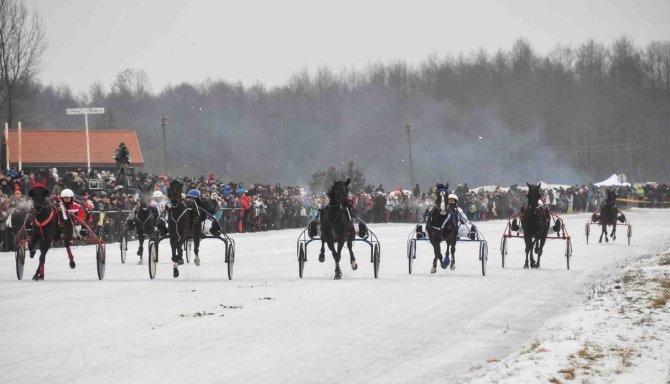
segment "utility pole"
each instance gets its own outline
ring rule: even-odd
[[[411,136],[410,132],[412,128],[412,126],[409,122],[406,126],[408,141],[409,157],[410,179],[410,187],[408,188],[414,188],[415,183],[414,182],[413,166],[412,155],[411,140]]]
[[[167,120],[169,119],[166,117],[161,117],[161,123],[163,140],[164,170],[164,174],[166,178],[168,173],[167,160],[167,156],[166,135],[166,127],[168,123]]]

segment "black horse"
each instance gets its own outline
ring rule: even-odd
[[[522,206],[520,211],[521,221],[521,226],[523,230],[525,245],[525,252],[526,256],[524,269],[529,268],[529,256],[530,258],[530,268],[540,268],[540,260],[542,252],[549,230],[551,218],[550,212],[544,205],[540,205],[541,193],[540,184],[534,185],[527,183],[529,190],[527,196],[527,203]],[[512,224],[512,230],[518,230],[518,225],[515,218]],[[535,262],[533,255],[533,249],[537,256],[537,262]],[[555,225],[560,225],[559,221]]]
[[[184,264],[183,255],[183,245],[189,239],[193,239],[195,259],[194,262],[199,266],[200,221],[198,207],[194,201],[184,199],[182,196],[183,185],[177,180],[171,182],[167,195],[170,202],[170,206],[167,211],[168,231],[172,251],[173,271],[173,275],[175,278],[179,276],[178,265]]]
[[[621,221],[622,223],[625,222],[625,217],[621,212],[621,215],[616,205],[616,200],[617,196],[614,190],[608,188],[607,193],[607,197],[605,203],[601,206],[599,219],[602,229],[599,241],[601,244],[604,234],[605,238],[605,241],[608,242],[607,227],[608,225],[612,226],[611,236],[613,241],[616,240],[616,231],[617,219]]]
[[[137,254],[140,258],[140,264],[143,260],[143,244],[146,236],[151,236],[156,229],[156,224],[159,214],[157,208],[149,206],[145,200],[141,200],[138,205],[137,204],[133,210],[133,218],[128,223],[130,227],[135,229],[139,242],[139,247]]]
[[[319,222],[322,242],[319,258],[320,263],[325,261],[325,253],[324,244],[327,244],[334,258],[336,265],[334,278],[338,280],[342,278],[342,272],[339,265],[342,250],[345,240],[349,251],[352,270],[357,270],[357,264],[352,249],[352,243],[356,234],[350,210],[351,204],[348,195],[349,178],[345,182],[339,181],[335,181],[332,187],[327,193],[329,200],[329,204],[320,210]],[[335,249],[335,243],[337,243],[337,249]]]
[[[34,201],[31,209],[31,217],[32,237],[28,245],[30,258],[34,258],[36,251],[36,247],[39,247],[40,252],[39,263],[36,271],[33,277],[34,281],[44,280],[44,268],[46,255],[53,241],[56,237],[58,232],[58,217],[59,211],[47,200],[51,193],[45,188],[44,184],[35,184],[29,192],[29,196]]]
[[[455,247],[457,238],[459,215],[458,210],[447,205],[448,187],[448,182],[446,185],[437,183],[436,188],[436,198],[435,205],[431,208],[427,209],[425,213],[426,217],[426,230],[430,242],[434,251],[434,257],[432,265],[431,273],[436,273],[437,260],[443,269],[449,266],[451,270],[455,270]],[[441,242],[445,241],[447,246],[443,260],[441,253]],[[451,260],[448,254],[451,252]]]

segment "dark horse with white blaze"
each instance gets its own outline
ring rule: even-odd
[[[348,186],[351,180],[347,178],[346,182],[336,181],[328,192],[329,202],[325,207],[321,208],[319,220],[322,244],[319,256],[319,262],[325,262],[325,253],[324,244],[327,244],[332,254],[336,264],[335,271],[335,279],[338,280],[342,278],[342,272],[339,265],[341,253],[345,240],[346,241],[350,256],[351,265],[353,270],[357,270],[357,264],[352,249],[352,243],[356,234],[350,210],[351,206],[348,196]],[[334,248],[337,243],[337,249]]]
[[[607,197],[605,203],[601,206],[599,219],[602,229],[599,241],[600,243],[605,235],[605,241],[608,242],[607,227],[608,225],[612,226],[611,236],[612,240],[616,240],[616,231],[617,219],[619,219],[622,223],[625,222],[625,217],[618,209],[616,205],[616,200],[617,196],[614,190],[608,188],[607,193]]]
[[[69,258],[69,264],[70,268],[74,269],[76,265],[70,247],[70,242],[73,237],[74,228],[71,221],[76,219],[49,202],[50,191],[45,188],[46,180],[39,184],[34,183],[29,193],[29,197],[33,200],[31,211],[31,217],[32,237],[28,245],[30,258],[34,257],[38,247],[40,251],[39,264],[32,280],[44,280],[46,255],[52,244],[52,242],[58,238],[61,233],[64,237],[64,242]]]
[[[525,260],[524,269],[531,268],[540,268],[540,260],[542,253],[543,247],[546,241],[550,225],[551,217],[549,210],[543,205],[541,205],[541,188],[540,184],[534,185],[527,183],[528,188],[527,203],[522,206],[520,211],[521,223],[526,247],[525,248],[526,259]],[[512,230],[518,230],[517,218],[512,221]],[[533,254],[533,250],[538,256],[536,263]],[[558,221],[556,225],[561,225]],[[529,256],[530,258],[530,266],[529,263]]]
[[[447,204],[448,192],[448,182],[446,185],[438,183],[436,186],[436,198],[435,205],[431,208],[427,209],[425,213],[426,217],[426,231],[434,252],[434,257],[432,265],[431,273],[435,273],[438,260],[442,268],[449,266],[450,270],[455,270],[455,248],[457,240],[459,221],[461,219],[457,208]],[[446,242],[446,251],[443,259],[441,253],[441,242]],[[451,258],[448,256],[451,252]]]
[[[173,277],[179,277],[178,265],[184,264],[183,255],[183,245],[189,239],[193,239],[195,259],[194,262],[199,265],[200,223],[198,208],[194,201],[184,199],[182,196],[182,184],[178,181],[172,181],[168,190],[167,196],[170,201],[170,206],[167,210],[168,231],[172,253],[173,269]]]
[[[143,244],[146,236],[151,236],[156,228],[156,224],[159,214],[157,208],[149,206],[145,200],[141,200],[138,205],[137,204],[133,210],[133,217],[129,222],[130,226],[135,229],[139,242],[139,247],[137,254],[140,258],[140,263],[143,261]]]

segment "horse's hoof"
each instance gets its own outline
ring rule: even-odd
[[[525,263],[523,268],[526,269],[530,268],[529,267],[528,263]]]
[[[173,277],[175,278],[179,277],[179,270],[177,268],[173,268]]]
[[[143,260],[141,258],[138,262],[138,265],[142,265],[143,264]]]
[[[324,254],[320,254],[318,259],[320,263],[326,262],[325,261],[325,256]]]
[[[356,262],[355,261],[351,263],[352,270],[357,270],[358,267]]]
[[[69,262],[69,266],[72,270],[73,269],[76,267],[76,264],[74,260],[72,259],[71,258]]]
[[[200,266],[200,260],[199,258],[195,258],[194,260],[194,264],[197,266]]]
[[[176,262],[177,262],[178,265],[183,265],[184,263],[184,259],[182,257],[178,257]]]
[[[431,272],[432,274],[436,273],[436,267],[432,267],[431,270]]]
[[[334,279],[335,280],[341,280],[342,278],[341,274],[335,274]]]
[[[449,267],[451,269],[449,270],[454,270],[455,268],[455,262],[452,262]]]
[[[40,273],[36,273],[33,277],[32,279],[35,281],[42,280],[44,280],[44,276],[39,274]]]
[[[446,258],[440,263],[441,268],[443,269],[447,269],[450,263],[450,259],[448,257],[444,257]]]

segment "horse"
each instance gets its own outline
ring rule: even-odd
[[[59,209],[47,200],[50,195],[50,191],[46,189],[46,179],[40,183],[33,183],[32,187],[29,194],[33,201],[33,205],[31,209],[32,221],[32,237],[28,245],[30,258],[34,257],[39,246],[40,251],[40,255],[38,267],[33,278],[34,281],[44,280],[44,268],[46,255],[53,241],[61,235],[63,236],[64,244],[68,255],[70,268],[74,269],[76,265],[70,246],[70,241],[73,239],[74,227],[72,223],[73,218],[63,208]]]
[[[32,237],[28,245],[30,258],[34,257],[36,252],[38,246],[40,251],[39,263],[36,271],[33,277],[34,281],[44,280],[44,268],[46,255],[58,233],[58,209],[47,200],[50,195],[50,191],[45,188],[45,181],[41,184],[34,184],[29,192],[29,196],[34,201],[30,212],[31,214]]]
[[[149,206],[145,200],[141,200],[133,209],[133,218],[129,222],[130,226],[134,227],[139,241],[139,246],[137,254],[140,258],[140,264],[143,260],[143,244],[146,236],[151,236],[155,230],[158,216],[159,216],[157,208]]]
[[[335,181],[333,185],[327,193],[330,202],[320,210],[319,222],[322,243],[319,258],[320,263],[325,261],[325,250],[324,245],[327,244],[332,254],[336,264],[334,280],[340,280],[342,277],[342,272],[339,265],[342,250],[345,240],[349,251],[352,270],[357,270],[357,264],[352,249],[352,243],[356,234],[350,210],[351,204],[348,198],[348,189],[350,178],[345,181]],[[335,243],[337,243],[337,249],[335,249]]]
[[[455,270],[455,247],[457,238],[459,214],[457,210],[447,205],[446,203],[448,192],[448,182],[446,185],[438,183],[436,186],[436,193],[437,197],[434,206],[425,212],[426,222],[426,229],[429,240],[433,248],[434,254],[432,265],[431,273],[436,273],[437,260],[443,269],[449,266],[450,270]],[[445,253],[444,260],[441,255],[441,242],[445,241],[447,245]],[[451,252],[451,260],[448,254]]]
[[[178,265],[184,264],[183,255],[183,244],[189,239],[193,239],[195,257],[194,261],[197,266],[200,262],[199,256],[200,228],[199,208],[193,200],[187,200],[182,197],[182,191],[183,185],[177,180],[171,182],[167,195],[170,202],[170,206],[167,210],[168,231],[172,253],[173,269],[173,277],[177,278],[179,276]]]
[[[526,257],[524,266],[524,270],[529,268],[529,256],[530,258],[530,268],[540,268],[540,260],[544,244],[545,244],[551,222],[549,210],[540,202],[541,194],[540,184],[534,185],[527,183],[529,190],[527,196],[527,203],[522,206],[520,211],[521,221],[521,226],[523,230],[525,245],[525,253]],[[518,229],[517,219],[513,219],[512,227]],[[537,256],[537,263],[533,257],[533,248]],[[557,226],[561,224],[557,220]]]
[[[621,220],[622,224],[625,220],[625,216],[621,214],[616,206],[616,200],[617,196],[614,190],[608,188],[607,193],[607,197],[605,203],[601,206],[599,218],[602,230],[599,240],[602,244],[603,234],[605,237],[605,241],[609,242],[607,231],[607,227],[608,225],[612,226],[611,236],[613,241],[616,240],[616,231],[617,219]]]

